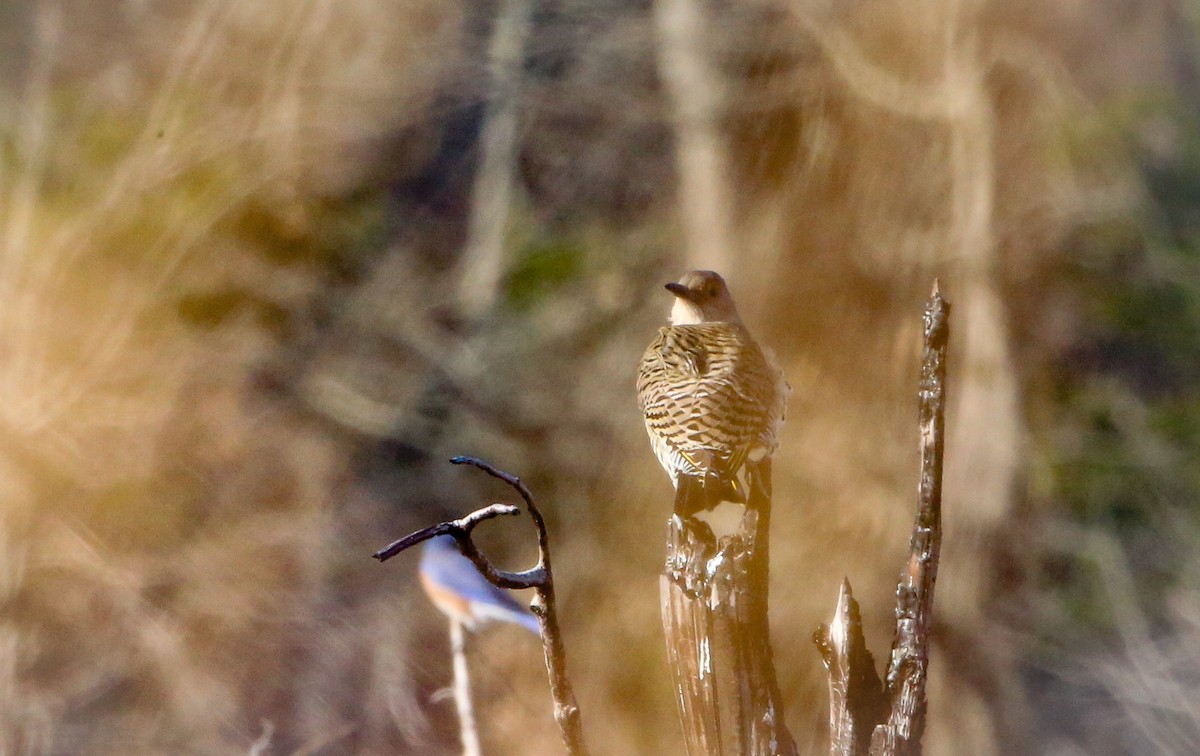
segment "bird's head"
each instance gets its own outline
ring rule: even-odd
[[[725,322],[739,323],[740,319],[735,305],[725,282],[721,276],[713,271],[697,270],[685,274],[679,281],[666,284],[665,288],[675,296],[675,302],[671,311],[670,320],[673,325],[691,325],[704,323]]]

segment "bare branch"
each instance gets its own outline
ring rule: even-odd
[[[520,572],[512,572],[496,569],[475,545],[471,536],[472,530],[483,521],[500,516],[517,515],[521,512],[517,506],[496,503],[472,512],[460,519],[443,522],[415,532],[376,552],[373,557],[382,562],[415,545],[431,538],[443,535],[453,536],[458,545],[459,549],[491,583],[505,589],[522,589],[535,587],[541,584],[543,570],[539,567]]]
[[[924,316],[924,347],[919,395],[919,418],[921,433],[921,464],[918,510],[910,543],[910,555],[897,587],[896,628],[887,675],[887,692],[891,710],[886,724],[877,727],[871,742],[871,754],[918,754],[925,725],[927,702],[925,692],[928,662],[933,600],[940,550],[946,368],[945,360],[950,306],[942,296],[936,280]]]
[[[466,456],[460,456],[450,459],[451,464],[473,466],[502,481],[514,488],[524,501],[537,532],[539,551],[539,562],[537,568],[545,572],[545,580],[550,581],[550,562],[548,533],[543,516],[527,486],[517,477],[496,468],[490,464],[477,458]]]
[[[910,543],[910,555],[898,582],[895,614],[896,628],[884,689],[862,638],[861,617],[847,580],[843,582],[833,623],[820,627],[814,637],[829,675],[830,705],[830,745],[833,756],[854,756],[868,752],[874,756],[913,756],[920,753],[927,709],[926,688],[933,600],[940,551],[946,364],[950,307],[935,283],[924,313],[924,345],[919,396],[919,417],[921,436],[921,465],[918,508]]]
[[[473,466],[513,487],[524,501],[537,531],[539,558],[536,567],[520,572],[508,572],[496,569],[474,545],[470,532],[481,522],[497,516],[519,514],[519,509],[513,505],[494,504],[471,513],[461,519],[440,523],[411,534],[376,552],[373,557],[383,561],[420,542],[439,535],[452,535],[461,550],[493,585],[509,589],[534,588],[535,595],[530,608],[538,619],[551,691],[554,702],[554,715],[568,753],[574,756],[581,756],[587,752],[583,741],[580,713],[567,672],[565,651],[557,618],[548,534],[543,516],[527,486],[517,477],[501,470],[478,458],[459,456],[450,460],[452,464]]]
[[[460,542],[469,539],[471,530],[482,521],[503,515],[518,515],[520,511],[516,506],[496,503],[475,511],[460,519],[444,522],[422,529],[392,543],[373,554],[373,558],[382,562],[423,541],[442,535],[450,535]]]
[[[535,588],[535,597],[530,607],[539,621],[551,691],[555,704],[555,716],[568,754],[585,754],[586,750],[583,740],[580,714],[566,669],[566,655],[557,618],[548,534],[543,517],[528,487],[517,477],[505,472],[478,458],[460,456],[452,459],[451,464],[474,466],[513,487],[523,499],[537,531],[539,550],[538,566],[522,574],[536,575],[536,581],[530,586]]]

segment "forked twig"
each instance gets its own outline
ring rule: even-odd
[[[548,534],[543,517],[529,488],[518,478],[474,457],[460,456],[450,460],[452,464],[474,466],[512,486],[524,501],[537,532],[539,552],[538,565],[525,571],[511,572],[496,569],[474,544],[471,533],[478,524],[493,517],[519,514],[519,508],[511,505],[494,504],[475,511],[460,519],[443,522],[415,532],[374,553],[374,558],[385,561],[411,546],[439,535],[450,535],[454,538],[460,550],[494,586],[509,589],[534,588],[535,595],[530,608],[538,619],[551,691],[555,706],[554,712],[567,752],[573,756],[581,756],[587,752],[582,738],[581,717],[567,673],[566,655],[557,619]]]
[[[927,710],[926,692],[933,599],[940,551],[942,478],[944,449],[944,417],[946,398],[946,354],[950,306],[941,295],[936,280],[924,314],[924,346],[919,394],[919,416],[921,439],[921,464],[918,508],[910,543],[910,554],[897,586],[895,632],[885,682],[881,683],[863,639],[859,610],[847,580],[843,582],[833,623],[819,628],[814,638],[821,652],[829,676],[831,753],[837,756],[855,756],[869,752],[872,756],[919,755]]]

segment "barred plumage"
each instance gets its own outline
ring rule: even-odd
[[[677,507],[684,514],[711,507],[723,500],[744,501],[736,477],[747,460],[755,462],[775,452],[778,428],[783,422],[788,388],[782,374],[742,325],[723,281],[716,273],[698,270],[667,286],[679,299],[672,315],[673,325],[662,329],[643,355],[638,376],[638,397],[654,452],[677,488]],[[687,490],[699,488],[699,501],[694,493]]]

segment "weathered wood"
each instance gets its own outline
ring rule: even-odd
[[[668,522],[667,558],[661,585],[664,629],[687,753],[697,756],[728,753],[732,756],[794,754],[796,748],[784,723],[769,636],[767,590],[768,538],[770,506],[769,464],[762,464],[750,474],[750,500],[737,531],[716,540],[708,526],[695,518],[674,515]]]
[[[836,756],[915,756],[921,753],[921,740],[925,727],[927,704],[926,693],[933,600],[940,551],[946,369],[950,304],[941,296],[936,280],[924,314],[924,346],[919,394],[921,461],[918,507],[910,543],[910,554],[899,580],[895,610],[896,626],[885,683],[882,687],[862,637],[860,614],[847,580],[843,582],[833,623],[818,630],[815,637],[829,675],[830,705],[830,752]]]
[[[720,709],[710,642],[715,622],[707,601],[708,589],[706,582],[709,562],[718,551],[708,527],[692,519],[686,524],[676,515],[668,522],[668,562],[660,581],[663,616],[669,663],[673,672],[676,694],[688,754],[723,754]]]
[[[872,738],[871,753],[883,756],[920,754],[927,710],[926,687],[934,591],[939,561],[941,536],[941,505],[944,447],[944,419],[946,396],[946,349],[948,344],[950,304],[941,296],[936,280],[924,316],[924,346],[919,397],[919,417],[921,436],[921,464],[918,509],[910,542],[910,555],[897,587],[896,628],[887,675],[887,692],[891,707],[887,722],[876,729]]]
[[[867,752],[875,723],[882,721],[887,707],[882,683],[876,671],[873,657],[866,648],[859,607],[848,580],[843,580],[834,617],[830,625],[822,625],[815,637],[828,673],[830,698],[830,752],[836,756],[853,756]]]

